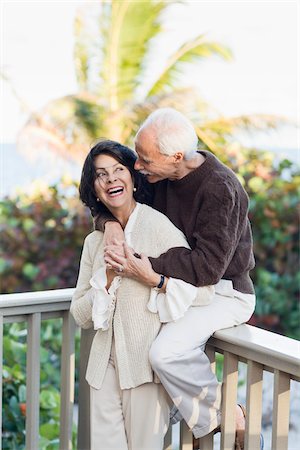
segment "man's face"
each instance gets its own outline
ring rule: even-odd
[[[176,167],[174,155],[170,156],[164,155],[160,153],[157,147],[154,135],[150,130],[145,129],[139,133],[135,143],[135,148],[138,158],[135,164],[134,168],[144,174],[150,183],[155,183],[164,179],[176,179]]]

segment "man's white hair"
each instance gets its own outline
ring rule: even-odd
[[[150,114],[141,126],[136,135],[135,140],[136,140],[141,132],[147,128],[151,129],[154,133],[158,149],[161,154],[169,155],[173,155],[180,151],[184,154],[184,159],[187,160],[194,158],[196,155],[197,150],[198,138],[192,123],[182,114],[173,108],[160,108]]]

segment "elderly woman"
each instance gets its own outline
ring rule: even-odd
[[[188,247],[185,237],[164,215],[144,204],[138,203],[135,198],[144,196],[143,176],[134,170],[136,156],[130,149],[112,141],[102,141],[92,148],[84,163],[80,186],[80,198],[90,209],[93,215],[109,211],[123,227],[126,241],[125,252],[147,275],[143,284],[135,280],[119,276],[122,270],[121,265],[115,272],[107,268],[104,261],[103,233],[96,230],[86,237],[83,248],[77,285],[71,304],[71,312],[79,326],[86,328],[94,327],[97,331],[91,347],[86,377],[90,386],[91,420],[91,450],[162,449],[164,436],[169,424],[169,408],[167,395],[159,381],[155,377],[149,362],[149,350],[160,329],[162,322],[169,322],[180,318],[191,305],[207,304],[213,297],[214,287],[197,288],[180,280],[165,277],[155,272],[144,254],[156,257],[175,246]],[[134,247],[136,254],[129,248]]]

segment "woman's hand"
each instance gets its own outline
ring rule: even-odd
[[[160,281],[160,275],[155,272],[152,268],[151,264],[147,256],[143,254],[139,255],[136,254],[133,249],[129,248],[125,241],[123,244],[124,256],[120,255],[119,251],[111,247],[106,249],[105,254],[105,260],[108,265],[112,267],[115,272],[122,276],[135,279],[148,286],[154,287],[158,285]]]

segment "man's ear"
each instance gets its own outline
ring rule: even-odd
[[[184,156],[182,152],[176,152],[174,155],[174,162],[177,163],[181,162],[182,161]]]

